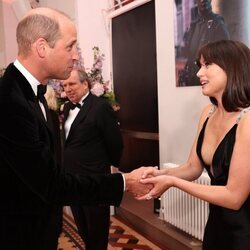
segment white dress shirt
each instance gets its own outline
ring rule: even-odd
[[[29,83],[35,94],[37,97],[37,91],[38,85],[42,84],[26,69],[16,58],[14,65],[23,75]],[[44,107],[42,103],[39,100],[39,104],[41,108],[45,118],[46,120],[46,112]]]
[[[65,133],[65,137],[67,138],[72,124],[74,121],[77,115],[80,110],[78,107],[76,107],[72,110],[70,110],[66,121],[65,122],[64,127]],[[79,103],[82,106],[84,103],[84,99],[89,95],[89,91],[88,93],[84,95],[81,99]]]

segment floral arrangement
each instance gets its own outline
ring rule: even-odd
[[[109,102],[112,107],[114,111],[118,111],[121,108],[116,100],[114,92],[111,90],[110,85],[110,81],[104,81],[102,74],[102,70],[103,62],[105,58],[105,55],[100,52],[99,47],[94,46],[92,50],[93,50],[94,60],[93,64],[90,70],[86,70],[86,74],[87,73],[91,83],[91,88],[90,90],[93,95],[104,98]],[[58,105],[59,108],[67,99],[62,87],[60,80],[51,80],[49,83],[57,93]],[[77,50],[78,48],[79,60],[76,66],[74,67],[78,68],[84,68],[84,63],[82,55],[81,50],[78,45]]]
[[[100,51],[98,47],[93,47],[94,61],[92,68],[91,68],[90,72],[87,72],[91,82],[92,87],[91,88],[91,93],[97,96],[99,96],[105,98],[110,104],[113,107],[114,111],[117,111],[121,108],[116,100],[114,92],[110,89],[110,81],[104,81],[102,74],[102,70],[103,62],[105,58],[105,55],[100,53]]]

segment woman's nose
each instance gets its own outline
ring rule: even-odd
[[[199,69],[196,75],[198,76],[196,77],[200,78],[202,75],[202,67],[200,68]]]

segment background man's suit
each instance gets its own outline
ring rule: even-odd
[[[63,165],[66,170],[72,173],[91,174],[93,175],[101,173],[110,173],[110,165],[118,166],[122,151],[123,146],[121,132],[114,112],[106,100],[95,96],[89,93],[87,97],[84,99],[83,104],[72,124],[64,144],[63,159]],[[110,219],[110,211],[109,206],[73,206],[71,207],[80,235],[85,241],[87,250],[100,250],[107,249],[109,229]],[[64,107],[64,118],[66,121],[70,110],[69,103],[66,103]]]
[[[62,205],[78,204],[112,204],[117,205],[121,202],[123,191],[123,179],[120,174],[116,174],[108,176],[87,176],[66,174],[62,172],[61,168],[57,167],[53,158],[53,145],[52,136],[46,123],[38,114],[36,108],[36,97],[30,85],[24,76],[12,64],[8,66],[4,75],[0,80],[0,112],[1,116],[0,129],[0,165],[1,169],[0,194],[1,199],[0,214],[0,233],[1,249],[30,250],[55,250],[58,234],[58,223],[61,218],[57,215]]]

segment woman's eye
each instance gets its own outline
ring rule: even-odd
[[[206,68],[206,69],[210,67],[209,66],[212,64],[210,63],[204,63],[200,65]]]
[[[198,61],[195,61],[195,64],[199,67],[197,68],[201,68],[202,65],[201,65],[200,61],[196,60]]]

